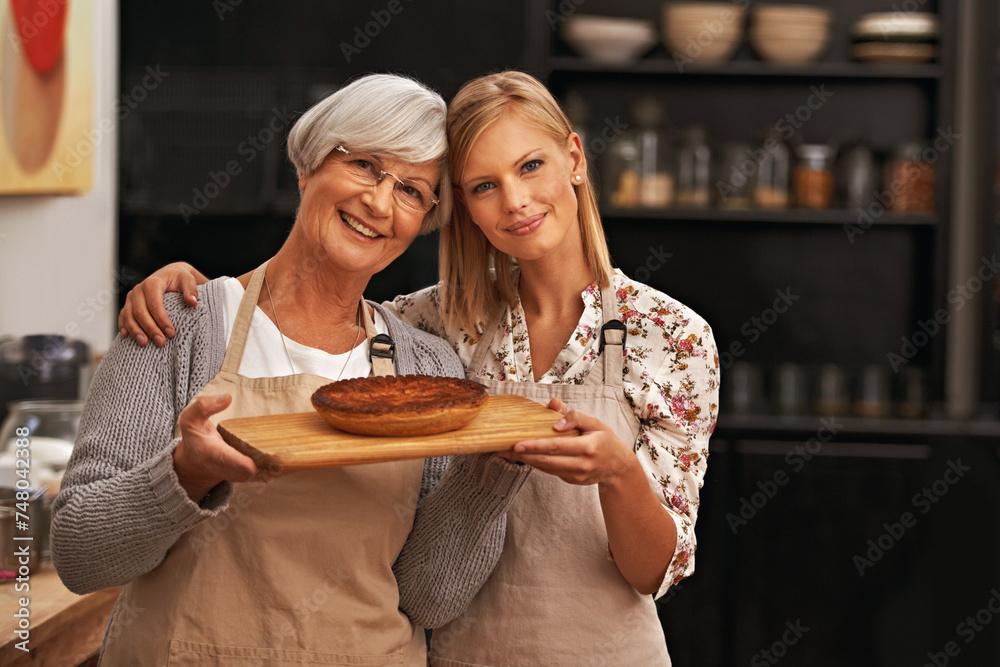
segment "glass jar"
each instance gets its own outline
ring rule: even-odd
[[[0,429],[0,521],[4,524],[0,532],[12,532],[14,536],[30,536],[29,570],[34,572],[41,563],[49,558],[49,539],[51,507],[60,485],[61,479],[73,449],[84,401],[74,400],[46,399],[15,401],[8,404],[9,412]],[[23,513],[17,503],[24,500],[25,491],[28,496],[27,521],[15,522],[4,510],[14,508]],[[0,570],[7,563],[0,562]]]
[[[707,141],[707,132],[703,126],[690,126],[683,131],[677,151],[676,190],[676,206],[687,208],[707,208],[711,201],[710,185],[712,153]]]
[[[843,152],[839,162],[839,176],[838,181],[840,192],[840,198],[847,210],[866,209],[873,202],[878,194],[879,179],[875,156],[872,151],[865,142],[860,142]]]
[[[933,213],[935,205],[936,167],[926,156],[926,144],[914,141],[901,144],[897,147],[887,165],[886,182],[887,197],[891,199],[889,209],[898,213]]]
[[[15,401],[8,404],[9,412],[0,429],[0,486],[14,486],[19,477],[15,453],[17,443],[27,440],[30,457],[30,466],[26,475],[32,489],[48,485],[57,487],[73,449],[84,401],[47,399]]]
[[[718,176],[716,180],[716,200],[718,208],[725,210],[748,210],[751,206],[752,196],[757,168],[751,147],[746,142],[732,142],[724,146],[722,150],[722,159]]]
[[[787,209],[790,203],[791,151],[781,132],[773,127],[764,132],[763,140],[755,156],[758,164],[753,202],[757,208],[765,210],[778,210]]]
[[[638,150],[639,206],[646,208],[667,208],[673,203],[674,191],[673,157],[670,143],[665,126],[665,110],[661,101],[648,97],[641,97],[634,101],[631,114],[636,127],[634,131],[634,140]]]
[[[834,153],[833,147],[825,144],[801,144],[795,150],[798,160],[794,173],[795,197],[798,208],[822,210],[829,209],[832,202],[834,182],[832,169]]]
[[[639,151],[639,204],[645,208],[666,208],[672,205],[674,198],[674,177],[672,169],[672,158],[669,141],[666,133],[657,129],[650,128],[637,130],[637,143]]]
[[[607,204],[612,207],[627,209],[639,207],[640,201],[640,169],[639,150],[634,133],[630,134],[626,132],[609,144],[606,166],[605,180],[608,185],[605,197]]]

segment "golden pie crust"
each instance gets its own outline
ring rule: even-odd
[[[486,388],[480,383],[466,379],[418,375],[359,377],[331,383],[318,388],[312,396],[312,404],[325,420],[335,428],[355,434],[390,436],[408,436],[436,434],[459,429],[471,422],[479,413],[487,400]]]

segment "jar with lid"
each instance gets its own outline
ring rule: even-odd
[[[636,126],[634,137],[638,149],[639,169],[639,206],[646,208],[666,208],[673,203],[674,191],[673,157],[670,142],[665,126],[665,111],[662,102],[650,97],[641,97],[634,101],[631,114]]]
[[[935,205],[936,169],[933,161],[929,158],[926,144],[918,141],[904,142],[897,147],[887,165],[886,182],[887,197],[892,198],[888,209],[900,213],[933,213]]]
[[[755,181],[754,177],[757,170],[753,152],[748,143],[739,141],[726,144],[722,150],[722,159],[719,172],[716,181],[716,200],[718,208],[725,210],[748,210],[751,206],[751,200]]]
[[[798,160],[794,172],[794,186],[796,203],[799,208],[825,210],[831,207],[834,187],[833,168],[834,148],[826,144],[800,144],[795,151]]]
[[[755,156],[758,166],[753,201],[757,208],[767,210],[780,210],[788,208],[790,200],[791,160],[791,151],[781,132],[775,128],[769,128],[764,133],[762,141]]]
[[[678,207],[691,208],[707,208],[711,200],[711,191],[710,187],[712,152],[708,144],[706,129],[702,126],[689,126],[682,132],[677,151],[676,190],[676,203]]]

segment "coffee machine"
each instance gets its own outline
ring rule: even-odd
[[[9,402],[30,399],[79,399],[84,397],[90,377],[91,356],[89,346],[82,341],[68,339],[63,336],[41,334],[8,339],[0,342],[0,423],[7,417]]]

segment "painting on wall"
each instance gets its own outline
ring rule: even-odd
[[[3,128],[0,132],[0,194],[67,194],[84,192],[93,186],[93,155],[103,136],[111,140],[111,133],[93,127],[94,27],[93,1],[89,0],[0,0],[0,112]]]

